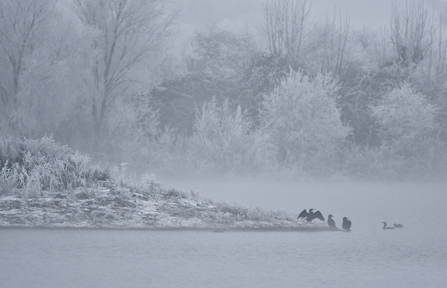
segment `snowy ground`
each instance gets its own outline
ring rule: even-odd
[[[267,211],[257,208],[247,208],[206,199],[193,192],[186,192],[172,188],[166,189],[154,184],[143,189],[122,187],[117,185],[105,188],[89,189],[84,188],[73,191],[59,192],[46,192],[41,197],[25,199],[19,196],[0,196],[0,227],[28,227],[69,228],[123,228],[146,229],[214,229],[218,228],[233,229],[268,229],[303,230],[324,230],[329,228],[322,222],[314,224],[296,220],[297,215],[290,215],[283,211]]]

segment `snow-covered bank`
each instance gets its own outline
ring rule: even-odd
[[[52,192],[45,192],[42,197],[34,198],[24,198],[13,195],[0,197],[0,228],[10,227],[83,228],[121,228],[144,229],[212,229],[216,228],[237,229],[314,230],[327,230],[326,224],[311,224],[297,221],[295,215],[289,215],[282,211],[265,211],[258,208],[252,209],[214,202],[203,198],[193,192],[184,192],[174,188],[166,189],[157,184],[153,184],[145,189],[116,186],[93,189],[78,189],[70,193]]]
[[[181,229],[212,229],[216,228],[237,229],[258,229],[263,228],[274,229],[325,229],[325,224],[312,224],[297,222],[296,215],[290,215],[282,211],[270,212],[258,208],[252,209],[214,201],[201,197],[196,192],[187,192],[174,188],[165,188],[150,174],[143,175],[141,182],[136,184],[130,180],[126,180],[125,173],[117,168],[103,169],[96,165],[91,164],[88,156],[56,143],[50,137],[36,140],[22,140],[10,137],[0,140],[0,227],[37,227],[106,228]]]

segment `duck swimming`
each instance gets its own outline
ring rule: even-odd
[[[380,222],[384,224],[385,225],[381,228],[384,229],[394,229],[394,227],[387,227],[387,223],[385,222]]]

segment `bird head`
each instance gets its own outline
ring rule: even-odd
[[[329,214],[328,217],[330,218],[335,217],[331,214]]]
[[[313,212],[313,210],[316,210],[312,208],[313,209],[309,209],[309,213]]]
[[[347,217],[343,217],[343,220],[348,220],[348,218]]]

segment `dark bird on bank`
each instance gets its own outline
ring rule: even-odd
[[[302,218],[306,218],[307,223],[308,222],[310,222],[314,219],[320,219],[321,221],[325,221],[325,219],[321,212],[319,211],[313,212],[314,209],[309,209],[309,212],[305,211],[307,210],[305,209],[299,214],[298,219]]]
[[[298,219],[302,218],[306,218],[308,214],[307,210],[305,209],[298,215]]]
[[[384,229],[394,229],[394,227],[387,227],[387,223],[385,222],[380,222],[384,224],[385,225],[381,228]]]
[[[335,221],[331,218],[335,217],[331,214],[329,214],[328,217],[327,223],[330,228],[336,228],[336,226]]]
[[[351,231],[350,228],[351,228],[351,224],[352,224],[350,220],[346,217],[343,217],[343,220],[342,227],[344,230]]]
[[[398,224],[394,223],[394,228],[403,228],[403,225],[402,224]]]

